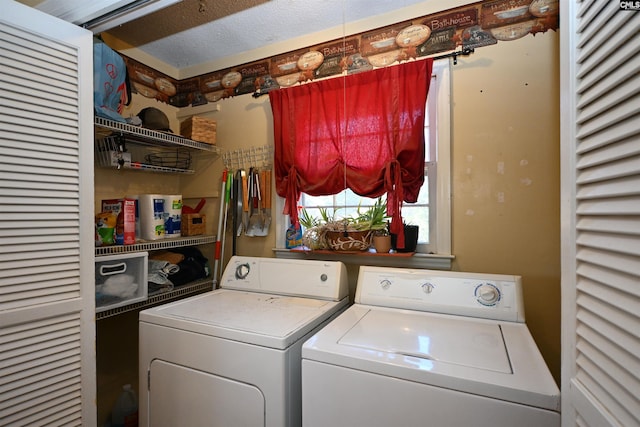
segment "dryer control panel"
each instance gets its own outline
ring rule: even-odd
[[[521,276],[475,273],[470,273],[417,269],[393,268],[362,266],[359,273],[355,299],[355,303],[361,304],[467,316],[498,320],[525,322]]]
[[[221,288],[294,296],[309,297],[337,301],[348,297],[348,283],[346,267],[342,262],[333,261],[300,260],[239,256],[233,256],[228,263],[222,275],[220,282]]]

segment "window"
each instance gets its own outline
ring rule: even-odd
[[[425,181],[416,204],[403,204],[402,213],[405,222],[420,225],[418,252],[425,253],[450,254],[450,157],[449,153],[450,135],[450,100],[449,60],[444,60],[434,61],[431,84],[427,101],[425,128]],[[330,196],[310,196],[303,193],[298,204],[305,207],[313,215],[317,215],[320,207],[336,208],[338,217],[348,216],[356,211],[359,205],[364,208],[373,204],[374,200],[358,196],[348,189],[338,194]],[[285,248],[285,231],[289,224],[288,217],[279,215],[276,238],[278,248]],[[278,197],[277,206],[281,213],[285,201]]]

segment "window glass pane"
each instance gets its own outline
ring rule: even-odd
[[[375,203],[375,199],[358,196],[350,190],[346,190],[333,196],[310,196],[303,193],[301,196],[300,203],[307,211],[310,215],[315,217],[320,218],[320,211],[317,206],[327,207],[329,209],[328,214],[332,216],[335,208],[335,218],[356,217],[359,203],[362,211]],[[405,223],[418,225],[420,226],[419,237],[419,243],[429,243],[429,194],[428,178],[425,176],[425,182],[420,191],[419,195],[418,202],[414,204],[404,204],[402,212]]]
[[[305,207],[305,209],[309,216],[312,217],[319,219],[321,218],[320,211],[318,208],[309,207]]]
[[[352,190],[348,189],[340,193],[336,197],[336,203],[338,206],[357,207],[361,200],[365,200],[366,199],[356,195]]]
[[[425,124],[424,128],[425,146],[425,162],[431,161],[431,151],[429,148],[431,143],[430,138],[430,120],[431,122],[430,113],[429,103],[428,101],[425,110]],[[431,85],[434,85],[434,78],[432,77],[431,81]]]
[[[312,196],[304,194],[304,203],[301,204],[304,206],[309,206],[307,207],[316,206],[333,206],[333,196],[330,195],[326,196]]]
[[[417,206],[414,204],[405,204],[402,209],[402,214],[405,224],[419,225],[419,230],[418,243],[429,243],[429,209],[425,206]]]
[[[425,173],[425,180],[423,185],[420,190],[418,197],[417,204],[419,204],[427,206],[429,205],[429,184],[428,177]]]

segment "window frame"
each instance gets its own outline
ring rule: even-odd
[[[432,73],[435,78],[430,88],[430,94],[433,98],[436,110],[437,135],[435,147],[436,151],[435,156],[436,160],[435,171],[428,171],[429,175],[435,174],[437,180],[430,179],[430,195],[435,194],[435,205],[431,209],[430,214],[435,214],[436,221],[430,221],[430,243],[425,252],[451,255],[451,113],[451,96],[452,90],[450,74],[451,70],[451,59],[444,59],[434,61]],[[429,162],[428,168],[433,169],[434,165]]]
[[[427,262],[425,266],[423,258],[434,257],[453,258],[451,252],[451,105],[451,80],[450,76],[451,64],[451,59],[434,60],[432,74],[432,79],[427,100],[429,104],[429,111],[435,111],[435,120],[437,132],[434,154],[432,149],[431,161],[425,163],[428,176],[437,178],[429,179],[430,209],[430,244],[422,244],[418,246],[414,259],[423,259],[417,262],[418,266],[431,267]],[[289,250],[285,248],[285,234],[289,224],[289,215],[276,215],[275,227],[276,239],[275,250],[278,256],[287,256],[282,253]],[[284,198],[276,195],[275,206],[277,212],[284,212]],[[417,264],[409,261],[410,266]],[[437,159],[433,162],[433,153]],[[433,129],[433,121],[429,127]],[[442,263],[437,266],[442,269]],[[432,221],[433,216],[436,220]]]

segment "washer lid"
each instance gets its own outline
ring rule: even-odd
[[[220,289],[210,292],[140,312],[140,321],[183,329],[229,339],[276,348],[285,348],[289,346],[346,304],[346,299],[340,302],[260,293]]]
[[[392,353],[440,362],[505,373],[512,373],[501,329],[499,324],[471,322],[463,318],[442,318],[432,322],[422,316],[400,311],[393,312],[378,310],[371,310],[358,321],[337,343],[344,345],[359,347],[364,349]]]
[[[525,324],[442,314],[353,304],[304,343],[302,350],[303,364],[317,362],[338,367],[346,374],[351,369],[406,381],[558,411],[560,407],[559,390]]]

